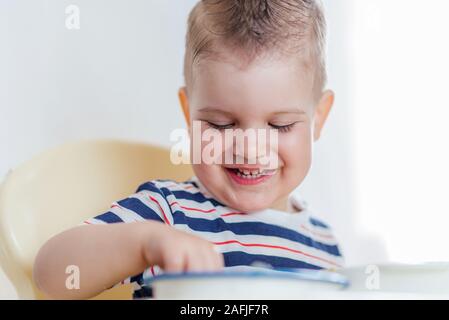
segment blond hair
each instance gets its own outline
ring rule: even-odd
[[[326,39],[326,24],[322,6],[320,0],[201,0],[193,9],[189,15],[184,66],[184,75],[187,88],[191,85],[193,65],[203,57],[218,56],[220,48],[225,47],[238,50],[244,53],[249,61],[265,52],[273,52],[296,53],[300,54],[306,67],[312,71],[314,87],[320,93],[325,85],[327,76],[326,75],[325,49]]]

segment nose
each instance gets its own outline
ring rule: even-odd
[[[259,149],[257,143],[249,143],[251,142],[246,143],[242,142],[244,143],[236,143],[234,149],[234,153],[236,164],[244,164],[253,165],[257,166],[259,164],[258,161],[260,157],[259,153],[260,147]]]
[[[264,128],[262,129],[248,129],[242,132],[237,133],[234,137],[233,152],[235,160],[235,164],[246,164],[262,167],[260,166],[273,168],[277,167],[278,151],[278,135],[276,130],[271,130]]]

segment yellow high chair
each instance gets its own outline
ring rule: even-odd
[[[45,152],[41,154],[9,173],[0,187],[0,265],[15,287],[20,299],[44,299],[44,295],[35,287],[32,278],[33,261],[39,249],[49,238],[66,229],[78,225],[86,219],[107,211],[112,202],[126,197],[135,192],[141,183],[154,179],[170,179],[181,181],[190,178],[193,174],[190,166],[186,165],[176,166],[171,163],[168,150],[150,145],[117,141],[86,141],[67,144]],[[130,299],[132,290],[130,285],[114,288],[96,297],[96,299]]]

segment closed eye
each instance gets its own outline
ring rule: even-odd
[[[281,132],[288,132],[299,122],[297,122],[290,124],[286,125],[278,126],[280,125],[269,124],[272,128],[277,130]]]
[[[215,129],[219,130],[223,130],[230,129],[236,125],[234,123],[228,124],[217,124],[212,122],[206,121],[205,121],[209,126]],[[288,132],[299,122],[296,122],[291,124],[279,126],[280,125],[269,124],[272,128],[281,132]]]
[[[207,121],[205,121],[209,126],[213,128],[218,130],[222,130],[231,129],[234,125],[234,123],[221,125],[222,124],[217,124]]]

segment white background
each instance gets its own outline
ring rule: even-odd
[[[449,26],[446,14],[449,5],[448,1],[388,0],[338,1],[326,0],[329,29],[329,85],[337,94],[336,104],[322,139],[315,147],[315,161],[311,173],[299,190],[318,214],[334,227],[349,265],[390,261],[413,262],[428,260],[449,260],[449,252],[445,252],[445,245],[449,240],[447,229],[449,212],[445,199],[449,175],[447,167],[449,155],[447,147],[449,109],[445,93],[449,64],[447,60],[449,48],[445,33]],[[154,143],[169,146],[169,134],[173,129],[184,127],[184,120],[178,106],[177,90],[182,84],[182,64],[187,13],[197,0],[168,1],[160,0],[98,0],[54,1],[50,0],[24,1],[0,0],[0,176],[42,150],[73,140],[89,138],[116,138]],[[68,30],[65,26],[65,7],[76,4],[81,10],[81,30]],[[0,272],[0,298],[15,298],[12,286]]]

